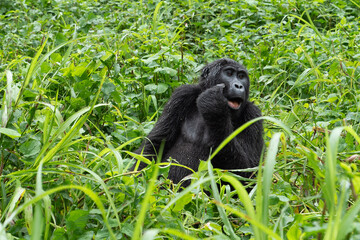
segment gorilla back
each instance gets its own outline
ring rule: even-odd
[[[231,59],[220,59],[204,67],[198,84],[181,86],[176,89],[166,105],[162,114],[147,138],[135,153],[142,153],[151,159],[155,159],[162,140],[166,140],[163,155],[163,161],[171,157],[181,164],[197,171],[200,160],[207,160],[211,152],[215,150],[222,141],[226,138],[236,129],[248,121],[261,116],[261,112],[257,106],[248,101],[250,84],[248,72],[244,66]],[[264,143],[262,138],[263,130],[262,121],[257,121],[248,127],[227,144],[212,160],[214,168],[229,169],[243,169],[258,166]],[[188,169],[172,165],[168,176],[175,184],[191,173]],[[140,163],[139,169],[145,168],[146,164]],[[249,175],[241,172],[241,176],[247,177]]]

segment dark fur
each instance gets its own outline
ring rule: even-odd
[[[171,98],[165,106],[163,113],[143,144],[135,153],[142,153],[151,159],[155,159],[162,140],[165,140],[165,146],[163,154],[163,161],[166,161],[170,156],[181,164],[185,165],[196,171],[199,165],[199,160],[207,160],[211,151],[215,150],[219,144],[235,130],[248,121],[261,116],[261,112],[257,106],[247,100],[249,95],[249,82],[247,79],[246,94],[246,99],[238,110],[230,109],[221,87],[217,86],[221,81],[219,74],[222,68],[229,65],[246,70],[242,65],[230,59],[220,59],[204,67],[200,79],[199,84],[181,86],[175,90]],[[243,169],[258,166],[263,147],[263,140],[262,136],[263,130],[262,121],[258,121],[243,131],[220,151],[212,160],[213,168],[230,169]],[[177,183],[192,172],[184,168],[180,167],[171,166],[168,178]],[[147,164],[141,163],[139,169],[145,168]],[[242,173],[241,176],[249,176]]]

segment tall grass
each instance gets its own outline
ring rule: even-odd
[[[327,210],[329,214],[329,222],[326,230],[324,239],[345,239],[352,229],[352,223],[355,219],[360,209],[360,202],[358,198],[349,209],[347,205],[350,200],[350,184],[348,180],[340,179],[337,175],[337,164],[338,146],[341,134],[344,130],[351,134],[355,138],[358,143],[360,143],[360,138],[351,127],[340,127],[334,129],[329,136],[326,136],[327,148],[326,153],[325,176],[325,181],[323,185],[323,192],[326,203]],[[340,186],[338,190],[338,185]]]
[[[15,0],[1,3],[0,90],[1,103],[0,146],[0,239],[171,239],[359,239],[360,186],[359,163],[360,96],[359,87],[359,4],[355,1],[295,1],[231,1],[226,3],[216,0],[205,2],[188,0],[171,2],[157,1],[131,1],[45,1],[37,0],[24,2]],[[243,63],[249,70],[251,81],[250,100],[261,107],[264,117],[266,147],[262,163],[257,169],[257,179],[248,180],[255,185],[249,193],[242,178],[211,166],[211,159],[233,138],[256,120],[247,123],[234,131],[190,177],[193,183],[183,190],[166,179],[169,163],[152,163],[143,156],[133,153],[150,130],[175,87],[193,82],[203,65],[221,57],[230,57]],[[127,171],[135,159],[152,165],[140,171]],[[228,182],[233,188],[227,185],[217,189],[218,181]],[[172,160],[174,166],[182,166]]]
[[[27,198],[25,203],[15,209],[15,204],[19,202],[25,193],[25,189],[19,186],[16,189],[19,194],[15,194],[5,209],[2,215],[3,224],[0,227],[0,236],[5,236],[5,230],[8,224],[12,222],[17,215],[25,210],[26,222],[26,226],[28,226],[31,239],[48,239],[50,236],[51,201],[48,195],[68,189],[77,189],[82,191],[90,197],[98,206],[102,214],[104,222],[108,229],[110,235],[112,239],[116,238],[107,220],[105,209],[99,197],[92,191],[84,187],[75,185],[71,186],[63,186],[44,191],[42,185],[43,185],[42,174],[43,165],[53,159],[56,153],[65,148],[70,146],[76,142],[70,142],[78,133],[81,128],[94,108],[106,105],[104,104],[95,105],[98,100],[102,86],[107,72],[104,68],[102,79],[97,92],[90,107],[81,110],[70,117],[63,123],[59,125],[59,127],[52,136],[44,132],[45,140],[44,145],[31,168],[27,170],[19,171],[14,174],[21,177],[23,181],[29,180],[34,173],[33,170],[37,168],[35,194],[34,198]],[[18,105],[26,88],[35,74],[35,70],[39,64],[38,60],[46,44],[47,38],[36,54],[31,63],[24,81],[16,98],[14,109]],[[44,104],[52,109],[55,114],[47,115],[44,128],[52,131],[52,125],[47,125],[54,120],[55,116],[56,108],[48,104]],[[87,170],[89,172],[102,183],[105,190],[107,189],[106,185],[94,172]],[[55,146],[53,144],[60,135],[67,132]],[[111,198],[108,199],[114,210],[116,210],[115,206]],[[6,205],[5,194],[3,190],[3,205]],[[33,205],[35,205],[33,217],[31,210]],[[53,164],[64,164],[70,166],[72,164],[62,163],[50,163]],[[120,227],[119,215],[115,214],[117,219]],[[8,136],[12,133],[8,131],[3,132]],[[19,181],[15,178],[7,184],[11,184],[14,180]],[[11,80],[8,80],[9,87],[11,84]],[[11,177],[13,174],[10,174],[6,177]],[[15,137],[18,135],[10,135]],[[79,167],[75,165],[71,167]]]

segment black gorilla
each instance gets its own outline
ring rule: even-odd
[[[199,165],[200,160],[207,160],[211,152],[215,150],[220,143],[236,129],[248,121],[261,116],[261,112],[257,106],[248,101],[250,84],[248,73],[244,66],[231,59],[220,59],[203,67],[199,83],[194,85],[184,85],[177,88],[166,105],[160,118],[142,145],[136,152],[155,159],[162,140],[166,140],[163,155],[163,161],[170,157],[196,171]],[[243,131],[223,148],[212,160],[213,168],[230,169],[243,169],[258,166],[264,142],[262,137],[263,129],[261,121],[257,121]],[[176,183],[191,173],[188,169],[176,166],[171,166],[167,177]],[[139,169],[143,168],[147,165],[141,161]],[[249,174],[240,174],[245,177]]]

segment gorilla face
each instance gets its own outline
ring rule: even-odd
[[[249,81],[247,73],[245,70],[239,67],[231,66],[227,66],[222,68],[219,74],[219,82],[225,85],[223,90],[224,96],[228,101],[228,105],[231,109],[236,110],[240,109],[241,105],[247,101],[246,91],[249,87]]]
[[[209,64],[204,67],[201,75],[199,84],[203,91],[212,87],[217,86],[223,88],[223,95],[227,100],[228,106],[234,114],[236,112],[238,113],[242,111],[247,103],[247,100],[249,96],[249,91],[250,85],[248,73],[244,66],[231,59],[224,58],[215,61]]]

